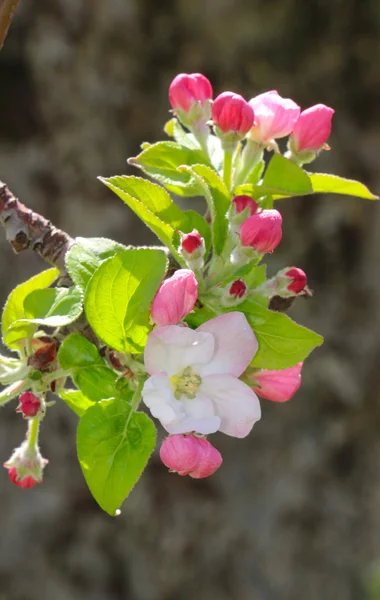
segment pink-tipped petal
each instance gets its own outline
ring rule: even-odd
[[[318,151],[327,141],[331,133],[332,123],[332,118],[335,111],[331,108],[322,104],[318,104],[303,111],[299,117],[292,132],[292,136],[296,151],[298,152],[310,150]]]
[[[201,325],[196,331],[200,333],[207,333],[212,334],[215,344],[215,349],[213,354],[209,361],[201,364],[198,371],[201,376],[207,375],[226,374],[239,377],[250,363],[258,348],[258,343],[252,330],[244,314],[240,312],[230,312],[214,318]]]
[[[271,139],[284,137],[290,134],[296,123],[300,113],[300,108],[292,99],[282,98],[277,92],[271,91],[259,95],[249,101],[254,111],[255,117],[255,123],[250,132],[249,137],[263,143],[269,142]]]

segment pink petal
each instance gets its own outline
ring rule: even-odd
[[[284,402],[290,399],[295,393],[301,385],[301,372],[303,364],[302,362],[293,367],[281,370],[264,370],[259,371],[252,376],[255,384],[254,387],[259,395],[264,398],[277,402]]]
[[[255,422],[261,418],[261,410],[259,401],[252,389],[238,379],[228,375],[205,376],[200,387],[201,392],[212,400],[214,404],[216,413],[221,419],[221,423],[219,429],[221,432],[234,437],[243,438],[249,434]]]
[[[224,374],[240,376],[250,363],[258,348],[258,344],[253,332],[244,314],[239,312],[230,312],[214,318],[201,325],[196,331],[198,332],[209,333],[213,335],[215,343],[215,349],[211,360],[199,367],[198,372],[201,376],[205,375]]]
[[[214,340],[213,336],[205,332],[195,331],[186,327],[172,325],[157,328],[149,334],[144,354],[144,360],[146,368],[149,374],[166,373],[170,377],[183,371],[186,367],[209,362],[214,352]]]

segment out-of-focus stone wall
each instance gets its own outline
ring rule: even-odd
[[[282,406],[263,401],[263,418],[248,439],[239,441],[222,436],[214,437],[225,458],[222,470],[209,481],[193,481],[167,474],[156,455],[117,519],[104,515],[90,497],[75,458],[75,417],[60,404],[50,411],[42,432],[42,453],[50,459],[43,485],[25,492],[9,484],[5,470],[0,475],[0,600],[238,600],[366,600],[365,581],[380,555],[380,206],[342,196],[289,200],[279,206],[284,215],[284,240],[271,262],[272,269],[296,263],[308,272],[316,297],[298,303],[291,311],[300,321],[324,334],[327,342],[306,363],[303,388],[291,402]],[[314,167],[361,179],[380,193],[380,5],[378,0],[192,0],[106,0],[23,0],[0,58],[0,175],[23,201],[74,235],[113,237],[124,243],[148,243],[154,240],[135,220],[126,207],[96,180],[97,176],[127,172],[126,158],[135,154],[141,141],[158,139],[168,111],[167,86],[176,72],[202,71],[210,77],[217,93],[230,88],[249,97],[274,87],[305,106],[323,101],[336,109],[330,155],[321,157]],[[34,256],[15,257],[0,234],[0,295],[3,301],[13,285],[44,267]],[[9,406],[0,415],[0,459],[4,461],[23,437],[24,425]]]

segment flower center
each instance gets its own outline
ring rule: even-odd
[[[180,400],[182,395],[184,395],[189,399],[194,399],[200,385],[202,381],[200,376],[193,372],[190,367],[186,367],[181,374],[174,375],[169,379],[174,388],[174,395],[177,400]]]

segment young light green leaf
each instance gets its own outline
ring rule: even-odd
[[[17,349],[20,341],[26,338],[30,335],[30,327],[26,324],[22,324],[11,332],[10,327],[17,321],[25,317],[24,306],[24,300],[32,291],[49,287],[59,275],[58,269],[52,268],[38,274],[27,281],[19,285],[12,291],[7,300],[2,315],[2,323],[3,341],[9,348]],[[34,329],[32,328],[31,335]]]
[[[130,414],[130,408],[128,404],[120,400],[114,399],[100,402],[86,411],[79,424],[77,434],[77,449],[79,461],[88,486],[95,499],[102,509],[114,517],[117,511],[140,477],[156,444],[156,431],[152,421],[143,413]]]
[[[150,305],[165,274],[167,267],[167,260],[164,252],[157,249],[150,249],[141,248],[127,250],[103,262],[94,274],[87,287],[85,301],[85,310],[88,321],[97,336],[112,348],[124,352],[142,352],[150,329],[149,318]]]
[[[228,228],[228,223],[226,215],[230,205],[230,196],[227,188],[217,173],[209,167],[200,163],[191,167],[185,166],[180,167],[179,170],[189,172],[199,184],[200,191],[206,199],[212,222],[212,236],[214,248],[216,254],[221,254],[227,236]]]
[[[66,255],[65,260],[66,267],[71,278],[78,286],[85,290],[89,280],[94,272],[103,261],[119,252],[127,249],[125,246],[112,240],[105,238],[87,238],[77,237],[74,244]]]
[[[95,345],[81,335],[76,333],[71,333],[63,342],[58,353],[58,360],[61,368],[72,372],[72,377],[75,384],[83,394],[91,401],[98,401],[115,396],[116,375],[113,370],[109,368],[101,356]]]
[[[349,195],[371,200],[378,200],[379,197],[371,193],[367,187],[358,181],[348,179],[334,175],[319,173],[309,173],[309,177],[311,181],[314,194],[315,193],[329,193]]]
[[[280,154],[275,154],[270,161],[263,178],[263,186],[272,189],[277,190],[276,195],[283,196],[288,196],[309,194],[313,192],[312,184],[308,175],[303,169]]]
[[[172,242],[174,233],[176,229],[180,229],[182,223],[185,218],[184,213],[172,200],[169,194],[160,186],[142,178],[123,176],[116,176],[109,178],[99,178],[102,182],[119,196],[173,253],[177,260],[181,261]]]
[[[159,142],[150,146],[141,152],[137,157],[129,159],[128,163],[141,169],[148,175],[152,177],[161,183],[169,190],[180,196],[193,196],[199,194],[198,185],[193,182],[191,176],[187,173],[178,171],[178,167],[184,165],[190,166],[194,164],[208,164],[208,160],[204,153],[200,150],[191,149],[174,142]]]
[[[82,417],[88,408],[94,405],[95,403],[87,398],[80,390],[64,389],[58,393],[59,396],[67,405],[77,416]]]
[[[181,145],[191,149],[199,150],[200,147],[193,134],[187,133],[180,123],[177,118],[173,118],[166,123],[164,127],[165,134],[175,139],[174,140]]]
[[[32,291],[24,300],[24,307],[25,319],[21,320],[35,324],[44,325],[50,327],[61,327],[75,321],[80,315],[82,311],[83,299],[83,293],[80,288],[73,286],[69,288],[51,288]]]
[[[248,300],[238,307],[245,313],[259,343],[259,348],[251,364],[257,368],[276,369],[283,369],[294,366],[305,359],[312,350],[323,343],[323,338],[316,333],[294,322],[285,314],[272,311],[261,306],[253,300]]]

